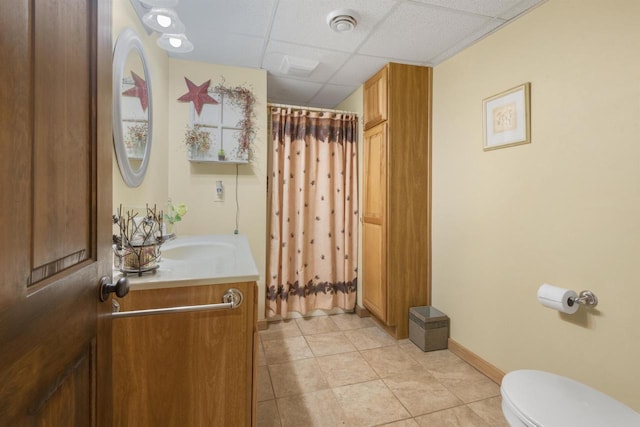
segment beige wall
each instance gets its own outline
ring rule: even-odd
[[[451,317],[451,337],[505,372],[525,367],[546,370],[576,378],[640,410],[638,323],[640,239],[640,75],[640,24],[640,1],[552,0],[435,68],[433,111],[433,304]],[[532,144],[486,152],[482,150],[482,99],[525,82],[531,82]],[[597,309],[580,309],[576,315],[565,315],[541,306],[536,299],[537,287],[546,282],[578,291],[589,288],[601,299]]]
[[[359,126],[358,151],[358,182],[362,183],[363,163],[363,150],[362,146],[363,142],[364,122],[364,109],[363,86],[361,86],[339,104],[335,109],[357,113]],[[357,303],[360,307],[363,307],[362,298],[362,250],[358,250],[358,270]],[[362,243],[362,223],[358,220],[359,249]],[[358,202],[360,207],[362,204],[362,186],[359,184],[359,198]]]
[[[147,203],[163,208],[169,196],[175,202],[186,202],[190,211],[176,227],[177,234],[232,234],[235,228],[236,212],[236,165],[197,164],[188,162],[183,142],[184,130],[188,123],[189,104],[177,102],[177,98],[187,92],[184,76],[199,84],[211,79],[212,88],[224,78],[227,86],[241,85],[252,89],[256,98],[255,110],[256,136],[254,142],[252,163],[238,166],[239,233],[247,236],[261,277],[259,283],[259,318],[264,319],[264,275],[266,259],[266,166],[267,162],[266,75],[265,70],[254,70],[171,59],[155,43],[157,34],[147,35],[128,0],[113,0],[113,31],[114,43],[118,34],[126,27],[132,27],[142,39],[148,59],[152,82],[153,108],[153,145],[147,174],[141,186],[129,189],[122,181],[114,155],[113,168],[114,181],[113,197],[114,211],[121,203],[126,207],[142,207]],[[216,180],[222,180],[225,188],[225,201],[215,202],[215,184]]]
[[[168,145],[167,130],[168,119],[166,106],[168,93],[169,59],[165,51],[159,48],[155,41],[157,37],[156,33],[148,35],[139,20],[129,0],[113,0],[112,35],[114,46],[119,34],[126,28],[132,28],[139,36],[144,46],[151,78],[152,103],[153,115],[153,127],[152,134],[153,142],[147,174],[143,182],[138,188],[128,188],[122,179],[114,154],[113,169],[113,200],[114,212],[120,204],[127,206],[140,206],[144,207],[145,203],[156,204],[161,208],[167,199],[167,149]]]
[[[169,115],[168,130],[169,141],[168,152],[168,194],[174,202],[186,202],[190,211],[176,227],[178,234],[232,234],[235,228],[236,214],[236,189],[239,207],[239,233],[247,236],[260,274],[258,308],[259,319],[264,319],[266,244],[266,178],[267,158],[266,71],[171,59],[169,64],[170,72],[169,95],[166,107]],[[256,99],[254,107],[256,130],[256,137],[253,144],[253,156],[250,163],[241,165],[219,164],[193,163],[187,160],[186,147],[183,142],[185,129],[189,122],[189,104],[175,101],[187,91],[185,76],[198,85],[210,80],[211,89],[224,80],[227,87],[241,85],[252,90]],[[222,180],[225,194],[223,202],[215,202],[216,180]],[[238,171],[238,184],[236,188],[236,170]]]

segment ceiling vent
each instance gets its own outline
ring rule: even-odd
[[[344,33],[352,31],[357,25],[357,21],[355,12],[351,10],[345,9],[340,9],[332,12],[327,16],[327,22],[330,28],[335,32],[340,33]]]
[[[310,76],[319,64],[319,61],[308,59],[285,55],[280,65],[279,71],[283,74],[289,75],[297,77],[306,77]]]

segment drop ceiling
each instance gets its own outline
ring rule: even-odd
[[[181,0],[175,9],[186,26],[186,35],[194,44],[194,51],[187,53],[168,53],[172,57],[196,61],[267,70],[268,102],[316,107],[333,108],[356,89],[388,61],[431,66],[438,64],[546,0]],[[327,15],[336,9],[354,10],[357,21],[357,27],[349,33],[336,33],[331,30],[326,21]],[[284,74],[280,68],[285,55],[319,62],[317,68],[307,77]],[[145,9],[136,0],[130,0],[139,13]]]

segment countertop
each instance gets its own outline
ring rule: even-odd
[[[147,289],[153,289],[229,283],[250,282],[259,280],[259,274],[246,235],[196,235],[194,236],[179,236],[161,246],[161,258],[159,262],[159,268],[152,272],[144,273],[140,276],[136,273],[127,273],[131,291]],[[113,275],[113,283],[125,274],[115,269]]]

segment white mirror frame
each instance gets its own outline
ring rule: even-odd
[[[152,140],[153,119],[152,108],[152,95],[150,74],[142,42],[134,30],[127,28],[118,36],[115,46],[113,60],[113,141],[118,165],[124,182],[130,187],[137,187],[142,183],[149,163]],[[121,89],[125,66],[128,55],[131,50],[136,50],[139,55],[143,65],[145,80],[147,84],[147,92],[148,106],[147,110],[148,120],[147,138],[142,163],[138,169],[134,170],[129,162],[126,151],[122,126],[121,97]]]

